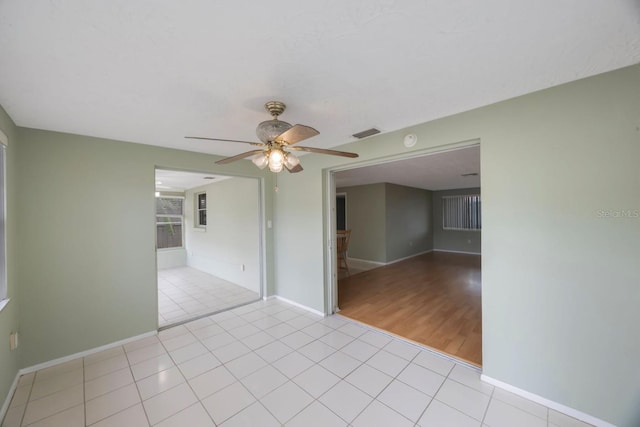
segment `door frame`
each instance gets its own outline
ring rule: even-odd
[[[268,276],[266,254],[267,228],[271,228],[267,225],[266,208],[266,185],[264,177],[236,174],[193,169],[186,169],[156,165],[154,166],[154,184],[156,181],[156,170],[164,170],[177,172],[210,174],[213,175],[226,176],[232,178],[245,178],[255,180],[257,185],[256,191],[258,206],[258,215],[256,219],[258,222],[258,234],[256,237],[258,241],[259,300],[265,300],[267,293],[267,278]],[[158,271],[157,242],[155,241],[157,236],[154,229],[154,248],[156,254],[154,258],[155,263],[154,267],[156,272]],[[174,326],[191,321],[196,319],[191,319],[166,325],[156,325],[159,330]],[[155,280],[156,320],[158,316],[159,308],[157,304],[158,298],[158,282],[156,273]],[[183,235],[183,244],[186,251],[186,243]],[[153,217],[155,228],[155,209]],[[200,317],[204,317],[209,315],[201,315]],[[229,310],[235,308],[233,305]],[[183,233],[185,228],[183,223]]]
[[[331,167],[323,170],[323,182],[325,198],[323,205],[325,253],[325,283],[324,287],[325,299],[325,314],[330,315],[339,312],[337,268],[336,237],[336,222],[335,215],[336,197],[335,174],[338,172],[397,161],[426,156],[478,146],[481,142],[480,138],[472,139],[410,152],[401,154],[367,160],[346,165]]]

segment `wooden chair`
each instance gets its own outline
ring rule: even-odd
[[[344,269],[347,271],[347,275],[351,275],[347,261],[347,253],[349,241],[351,230],[337,230],[336,234],[337,258],[337,263],[338,269]]]

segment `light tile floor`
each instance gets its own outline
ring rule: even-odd
[[[360,427],[391,426],[486,427],[587,426],[579,421],[480,381],[478,371],[422,348],[336,316],[322,318],[277,300],[258,302],[167,329],[154,336],[22,376],[2,426],[93,426],[97,427],[178,426],[261,426],[349,426]]]
[[[256,300],[260,298],[259,294],[220,278],[190,267],[181,267],[177,268],[163,269],[158,271],[158,303],[159,311],[158,315],[159,327],[177,323],[203,315],[220,311]]]

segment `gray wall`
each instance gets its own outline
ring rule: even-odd
[[[344,145],[338,148],[359,153],[360,159],[350,160],[328,156],[305,155],[303,173],[279,176],[275,246],[281,256],[276,257],[277,294],[319,310],[330,309],[324,284],[330,281],[323,264],[331,255],[326,249],[326,205],[330,192],[327,176],[329,170],[379,159],[391,159],[409,153],[422,154],[466,145],[465,141],[480,139],[483,209],[482,253],[483,371],[490,377],[621,426],[639,426],[640,371],[637,367],[640,351],[640,289],[640,244],[640,218],[615,216],[615,210],[639,209],[640,177],[640,66],[632,66],[416,126]],[[409,151],[401,144],[406,133],[416,133],[419,142]]]
[[[432,196],[430,191],[387,183],[385,184],[386,194],[386,262],[391,262],[433,249],[432,205]]]
[[[8,338],[10,333],[18,330],[21,293],[17,283],[17,254],[16,250],[17,236],[17,222],[18,216],[16,208],[16,203],[18,198],[16,156],[18,144],[17,135],[17,129],[11,119],[0,105],[0,128],[8,138],[8,146],[6,150],[6,185],[7,191],[6,195],[7,207],[6,225],[7,255],[7,295],[11,300],[0,313],[0,407],[4,404],[4,399],[14,380],[20,366],[22,346],[13,351],[9,351]]]
[[[470,188],[464,189],[441,191],[437,191],[433,192],[433,227],[434,231],[433,240],[433,246],[435,250],[474,253],[481,254],[481,231],[469,231],[443,230],[443,219],[442,196],[461,195],[480,194],[480,188]]]
[[[429,191],[387,183],[374,184],[337,188],[336,193],[346,193],[347,227],[352,230],[350,240],[348,254],[352,258],[383,263],[387,263],[432,249],[431,212],[431,195]]]

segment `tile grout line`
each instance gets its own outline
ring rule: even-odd
[[[197,404],[203,407],[205,412],[211,421],[215,426],[215,422],[212,416],[207,409],[203,404],[202,401],[189,382],[189,381],[180,369],[179,365],[170,353],[164,344],[164,343],[159,337],[159,341],[160,341],[167,354],[174,364],[180,374],[185,381],[185,383],[189,388],[197,400]],[[165,419],[158,421],[161,422],[172,417],[194,405],[195,403],[171,415]],[[181,383],[177,385],[157,394],[156,396],[183,384]],[[192,333],[189,329],[185,327],[188,331],[189,334],[193,335],[196,340],[200,342],[199,338]],[[213,368],[207,372],[217,368]],[[148,425],[151,425],[150,421]],[[207,349],[210,353],[212,352]],[[212,354],[214,357],[216,356]],[[145,411],[146,414],[146,408]]]

